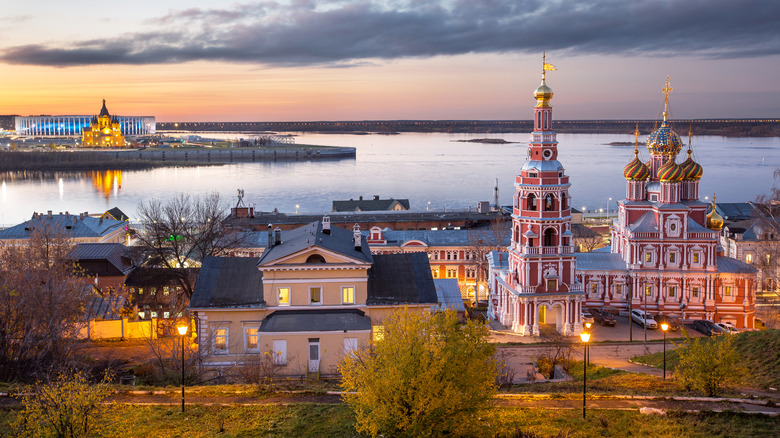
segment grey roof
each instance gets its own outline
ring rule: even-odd
[[[713,232],[713,231],[703,226],[691,218],[689,216],[687,232],[690,233],[694,233]]]
[[[756,213],[754,208],[750,202],[742,202],[740,203],[717,203],[716,206],[718,212],[725,220],[734,221],[749,219],[755,217]],[[711,207],[709,207],[707,212],[711,212]]]
[[[522,168],[523,171],[527,171],[532,169],[536,169],[538,171],[556,171],[563,170],[563,167],[559,161],[555,160],[527,160]]]
[[[179,274],[178,270],[164,267],[154,267],[142,266],[134,269],[125,280],[124,284],[129,287],[154,287],[175,286],[179,286]],[[191,278],[197,279],[200,268],[185,268]]]
[[[434,281],[438,302],[441,308],[451,309],[457,312],[465,312],[465,308],[457,279],[434,279]],[[434,307],[439,309],[439,306]]]
[[[256,308],[265,306],[262,284],[262,274],[257,268],[258,259],[249,257],[207,257],[203,260],[190,303],[190,308]]]
[[[502,270],[509,270],[509,253],[495,250],[494,250],[486,255],[489,263],[489,266],[495,269]]]
[[[576,270],[583,270],[587,271],[591,270],[610,271],[627,271],[627,267],[620,254],[616,253],[576,253]]]
[[[575,238],[583,238],[598,237],[601,235],[595,231],[591,228],[582,224],[576,223],[571,223],[571,227],[572,233]]]
[[[449,221],[455,222],[460,221],[470,222],[472,226],[482,223],[487,223],[495,221],[497,217],[507,216],[507,212],[497,211],[482,213],[475,210],[419,211],[402,210],[398,211],[366,211],[339,213],[335,212],[327,213],[333,223],[367,223],[388,222]],[[274,212],[255,211],[254,217],[248,218],[228,218],[224,221],[242,227],[272,224],[305,224],[320,220],[324,214],[289,214]]]
[[[371,319],[358,309],[319,309],[317,310],[281,310],[273,312],[262,321],[259,330],[261,332],[323,332],[371,330]]]
[[[37,227],[50,226],[54,230],[63,232],[67,236],[71,238],[99,238],[125,226],[126,222],[109,219],[103,219],[87,216],[83,216],[68,214],[53,214],[50,218],[48,215],[35,213],[31,219],[25,222],[0,231],[0,239],[24,239],[29,237],[33,230]]]
[[[736,259],[728,257],[719,256],[715,258],[718,272],[723,273],[739,273],[752,274],[758,272],[756,268],[751,265]]]
[[[342,228],[331,225],[330,234],[323,233],[321,220],[289,231],[284,234],[281,243],[265,251],[258,262],[261,266],[273,261],[299,252],[311,247],[319,247],[357,260],[366,263],[373,263],[373,258],[368,245],[365,236],[361,236],[361,245],[360,250],[356,250],[353,239],[353,233]]]
[[[494,242],[500,246],[509,246],[511,239],[511,222],[506,221],[504,233],[495,234],[490,230],[479,229],[479,230],[470,229],[452,230],[392,230],[385,228],[382,232],[387,244],[372,244],[372,246],[399,246],[406,242],[414,240],[423,242],[429,246],[467,246],[476,244],[499,237],[503,237],[503,242]],[[369,231],[367,230],[364,235],[368,235]]]
[[[87,304],[85,310],[85,315],[88,320],[100,319],[105,320],[115,320],[121,318],[121,311],[125,304],[125,298],[121,296],[111,296],[105,297],[94,294]]]
[[[413,253],[374,255],[374,263],[368,273],[368,292],[367,305],[388,304],[421,303],[437,303],[437,295],[428,259],[426,253],[420,252]]]
[[[84,269],[89,270],[91,269],[87,266],[93,264],[90,262],[100,262],[104,261],[116,270],[112,274],[104,271],[103,275],[122,275],[133,269],[133,262],[128,253],[128,248],[119,243],[79,243],[73,248],[68,255],[70,259],[80,263]]]
[[[656,220],[655,215],[651,210],[641,216],[639,219],[629,226],[629,229],[633,232],[658,232],[658,225]]]
[[[332,211],[337,212],[364,211],[384,211],[391,210],[395,204],[400,204],[405,210],[409,210],[410,204],[408,199],[396,199],[392,198],[388,199],[379,199],[377,196],[372,199],[344,200],[336,200],[332,201]]]
[[[117,207],[108,210],[103,214],[109,214],[113,218],[117,220],[124,221],[129,221],[129,217],[121,210]]]

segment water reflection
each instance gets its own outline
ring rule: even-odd
[[[6,184],[33,182],[47,183],[56,182],[59,196],[61,200],[65,198],[65,189],[66,183],[85,181],[90,181],[94,189],[104,198],[108,200],[112,194],[116,197],[119,191],[122,187],[122,182],[123,170],[106,170],[104,171],[26,171],[0,172],[0,181],[2,181],[2,187],[3,199],[5,199],[6,189]]]

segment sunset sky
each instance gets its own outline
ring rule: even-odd
[[[530,119],[531,93],[539,83],[542,51],[559,70],[548,74],[557,119],[655,119],[662,109],[662,89],[667,75],[671,76],[673,118],[731,118],[780,117],[780,3],[776,0],[494,0],[417,1],[413,0],[355,0],[341,1],[285,0],[234,3],[207,1],[27,0],[3,4],[4,19],[0,34],[0,114],[94,114],[105,97],[112,114],[156,116],[158,121],[273,121],[411,119]]]

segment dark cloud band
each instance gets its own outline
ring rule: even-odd
[[[541,50],[564,50],[582,54],[675,55],[721,58],[752,57],[780,53],[780,3],[773,0],[649,0],[640,1],[608,0],[555,1],[551,0],[457,0],[436,2],[402,1],[375,1],[321,2],[295,0],[290,4],[268,2],[234,6],[228,9],[187,9],[155,20],[157,26],[177,31],[129,33],[99,40],[73,42],[59,47],[39,44],[11,47],[0,51],[0,61],[11,64],[39,65],[63,67],[85,65],[114,64],[140,65],[205,61],[242,62],[273,66],[315,65],[348,66],[373,58],[386,59],[474,53],[537,52]]]

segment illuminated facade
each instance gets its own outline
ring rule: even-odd
[[[82,131],[88,128],[92,129],[92,124],[95,120],[95,116],[81,115],[57,115],[55,116],[18,116],[14,118],[15,130],[18,135],[33,137],[61,137],[82,136]],[[124,136],[149,135],[156,133],[156,122],[154,116],[116,116],[112,117],[119,123],[119,129]]]
[[[82,147],[123,147],[125,144],[124,136],[122,135],[121,126],[116,116],[111,117],[106,107],[106,102],[104,98],[102,107],[99,116],[93,117],[89,127],[82,128]]]

